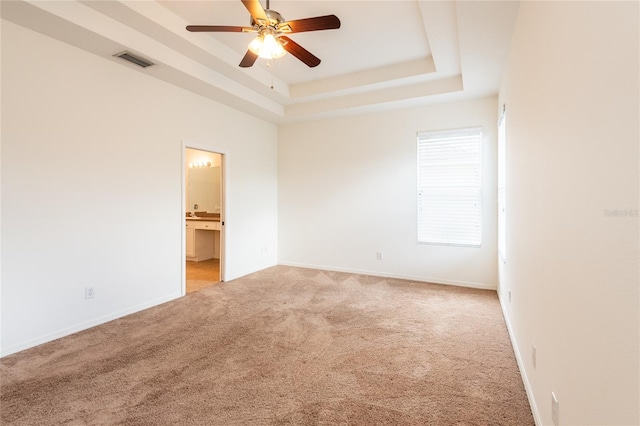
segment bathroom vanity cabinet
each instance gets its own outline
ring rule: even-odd
[[[219,257],[219,232],[221,228],[219,221],[212,221],[200,219],[186,219],[186,260],[196,262],[210,259],[215,257]]]

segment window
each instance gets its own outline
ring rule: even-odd
[[[481,246],[482,202],[482,128],[467,128],[454,130],[427,132],[419,132],[417,136],[418,152],[418,243],[426,243],[471,246]]]
[[[506,110],[504,106],[498,125],[498,198],[498,250],[499,256],[503,262],[506,262],[506,194],[505,190],[506,186]]]

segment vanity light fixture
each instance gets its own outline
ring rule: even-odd
[[[189,162],[189,167],[191,168],[195,168],[212,167],[212,163],[209,161],[198,161],[190,163]]]

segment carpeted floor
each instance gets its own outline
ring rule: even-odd
[[[2,424],[31,425],[84,424],[173,425],[351,424],[356,425],[394,424],[419,425],[533,425],[533,419],[495,292],[349,274],[279,266],[192,293],[180,299],[59,340],[0,359],[0,404]]]

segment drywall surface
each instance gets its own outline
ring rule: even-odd
[[[182,190],[184,145],[225,153],[226,233],[225,280],[230,280],[277,263],[277,127],[140,73],[118,63],[88,53],[3,20],[2,37],[2,354],[7,354],[180,296],[184,261],[181,256],[184,223]],[[85,301],[85,286],[95,287],[95,298]]]
[[[506,104],[507,204],[507,264],[500,267],[500,296],[539,424],[552,424],[551,393],[555,393],[559,402],[559,425],[628,425],[640,423],[639,412],[639,201],[639,33],[638,2],[522,2],[498,105]],[[532,360],[532,345],[536,346],[536,367]]]
[[[497,259],[496,152],[497,130],[496,97],[490,97],[476,100],[322,121],[293,124],[279,127],[279,262],[283,264],[307,266],[486,288],[495,288],[497,281]],[[478,248],[422,244],[417,244],[417,210],[416,201],[417,179],[417,131],[483,126],[483,224],[482,247]],[[377,251],[382,251],[383,260],[377,260]]]

